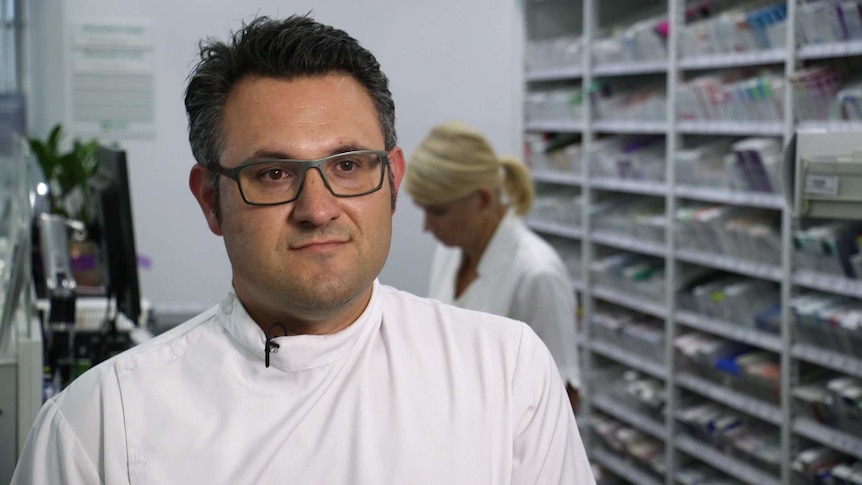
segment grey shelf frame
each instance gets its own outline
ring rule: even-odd
[[[862,299],[862,282],[794,270],[792,254],[792,235],[796,222],[783,196],[776,194],[749,193],[677,184],[673,154],[685,135],[743,136],[773,136],[788,144],[797,129],[811,128],[862,132],[862,122],[836,121],[794,121],[792,89],[785,89],[782,104],[786,115],[782,122],[717,122],[677,120],[675,86],[684,75],[704,70],[727,69],[749,66],[781,66],[787,79],[807,60],[862,55],[862,40],[809,46],[796,46],[798,0],[787,0],[786,48],[755,52],[679,58],[677,32],[683,23],[685,0],[666,0],[665,10],[670,23],[668,59],[597,66],[587,53],[578,65],[553,67],[525,74],[525,90],[541,82],[578,82],[585,91],[598,78],[613,76],[665,75],[667,104],[664,121],[596,120],[590,96],[584,95],[584,118],[573,122],[526,122],[526,132],[581,133],[582,152],[589,154],[599,134],[664,134],[667,148],[664,181],[612,179],[591,174],[589,160],[584,160],[582,174],[538,173],[538,182],[568,185],[584,194],[578,228],[533,221],[529,224],[539,231],[580,240],[583,274],[576,280],[585,322],[604,301],[664,320],[665,340],[664,354],[657,360],[641,359],[590,335],[590,325],[583,324],[578,337],[584,376],[590,376],[600,356],[664,380],[669,401],[661,421],[643,421],[630,409],[613,402],[586,381],[579,419],[587,422],[596,410],[644,431],[665,443],[666,461],[665,485],[674,485],[682,454],[694,457],[747,483],[791,483],[791,464],[799,438],[806,438],[860,457],[862,443],[835,430],[794,416],[790,393],[798,384],[800,363],[809,363],[862,378],[862,360],[796,342],[789,303],[795,292],[810,289]],[[782,252],[779,264],[764,264],[733,257],[677,248],[674,237],[673,216],[681,200],[708,201],[780,214]],[[679,263],[695,264],[779,283],[782,308],[780,334],[772,334],[688,311],[678,306],[676,292]],[[779,402],[765,403],[680,371],[673,347],[673,337],[689,328],[752,345],[779,354],[781,366]],[[707,445],[682,434],[674,420],[684,390],[778,426],[782,459],[778,475],[773,476],[711,450]],[[664,199],[667,222],[664,243],[639,241],[628,236],[606,232],[593,227],[590,216],[599,193],[618,192]],[[587,271],[601,246],[664,258],[666,277],[663,299],[648,299],[601,284]],[[574,0],[565,4],[578,11],[582,22],[577,33],[582,36],[584,52],[591,53],[599,31],[599,11],[614,2],[606,0]],[[594,459],[629,481],[647,480],[622,459],[603,450]],[[544,2],[522,2],[523,9],[540,9]],[[589,448],[590,435],[583,437]]]

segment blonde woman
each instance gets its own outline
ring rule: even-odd
[[[406,187],[413,200],[424,212],[424,228],[440,242],[433,258],[429,296],[460,307],[506,316],[529,324],[548,347],[557,364],[575,410],[577,406],[580,380],[575,335],[576,300],[566,268],[552,247],[528,228],[520,218],[530,210],[534,195],[532,178],[527,167],[515,158],[498,158],[490,143],[479,131],[461,122],[451,121],[434,127],[412,156],[406,172]]]

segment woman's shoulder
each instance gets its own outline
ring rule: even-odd
[[[565,270],[562,260],[554,247],[544,239],[529,228],[525,223],[521,222],[521,226],[517,232],[517,241],[515,254],[511,255],[512,259],[518,261],[531,271],[544,272],[550,271],[557,272],[561,270]]]

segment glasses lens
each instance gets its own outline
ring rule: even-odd
[[[331,192],[337,196],[355,196],[373,192],[381,187],[384,173],[384,162],[379,154],[372,152],[354,152],[337,155],[319,162],[277,160],[250,164],[239,171],[239,182],[246,201],[253,204],[278,204],[294,200],[301,189],[302,170],[310,170],[314,166],[319,167],[325,176]]]
[[[243,193],[248,202],[258,204],[274,204],[293,199],[297,194],[300,184],[301,166],[295,163],[279,161],[257,163],[244,168],[238,173]]]
[[[333,194],[339,196],[350,196],[363,194],[378,189],[382,178],[383,164],[377,153],[360,152],[350,154],[340,155],[326,161],[323,167]]]

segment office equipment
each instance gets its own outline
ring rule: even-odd
[[[796,137],[795,163],[787,169],[794,171],[785,175],[790,176],[795,188],[791,202],[794,216],[801,217],[851,219],[856,220],[862,219],[862,144],[859,139],[860,131],[850,131],[834,133],[823,130],[798,130]]]
[[[102,254],[101,262],[105,273],[103,277],[107,287],[107,296],[116,300],[117,310],[137,324],[141,315],[140,291],[138,273],[137,256],[127,164],[126,152],[119,149],[100,146],[97,151],[100,167],[91,182],[92,189],[97,193],[97,228]]]
[[[40,231],[40,243],[45,282],[46,293],[50,303],[47,321],[44,326],[45,354],[45,362],[49,380],[55,382],[59,390],[71,381],[74,362],[74,345],[76,332],[75,319],[75,306],[77,295],[77,285],[71,270],[68,236],[67,234],[72,226],[66,218],[52,214],[42,213],[36,221]]]
[[[96,335],[88,335],[85,342],[78,346],[85,346],[84,357],[91,364],[96,364],[134,345],[129,331],[118,327],[118,318],[124,317],[139,325],[142,312],[132,211],[126,152],[118,148],[99,146],[97,150],[98,168],[90,182],[91,189],[94,193],[96,202],[96,222],[93,228],[95,238],[100,242],[100,262],[107,306],[104,321]]]

